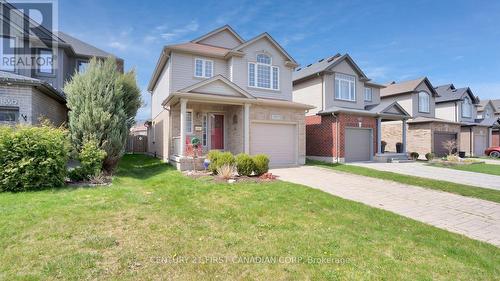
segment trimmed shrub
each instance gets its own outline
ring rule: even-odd
[[[63,185],[66,175],[66,166],[69,156],[70,147],[67,131],[59,128],[44,125],[40,127],[24,126],[19,126],[15,128],[7,127],[0,127],[0,191],[10,191],[15,192],[24,191],[39,190],[45,188],[58,187]]]
[[[252,160],[253,160],[255,166],[254,169],[255,174],[259,176],[263,174],[268,172],[269,168],[269,159],[267,155],[262,154],[258,154],[254,156],[253,156]]]
[[[235,158],[236,162],[237,171],[240,176],[248,176],[252,174],[252,173],[255,169],[255,165],[253,160],[248,154],[240,153],[242,154],[238,154]]]
[[[95,140],[91,140],[85,142],[82,147],[82,150],[79,154],[78,159],[80,162],[81,166],[74,169],[69,172],[69,178],[75,181],[88,180],[93,177],[97,176],[101,173],[104,160],[106,156],[106,152],[100,148]]]
[[[417,160],[419,156],[419,153],[415,152],[411,152],[410,155],[410,156],[413,160]]]
[[[425,156],[425,158],[429,161],[433,160],[435,158],[435,154],[433,153],[426,153]]]
[[[209,169],[212,173],[217,174],[217,170],[224,165],[235,165],[235,159],[231,152],[223,152],[215,150],[213,150],[208,153],[207,157],[210,161]]]

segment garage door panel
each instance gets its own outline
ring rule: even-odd
[[[484,151],[486,150],[487,146],[487,137],[484,135],[475,135],[474,144],[474,156],[484,156]]]
[[[371,156],[372,134],[371,130],[367,129],[355,128],[347,128],[345,132],[345,153],[344,157],[346,162],[367,161],[371,161]]]
[[[448,154],[448,150],[444,147],[444,142],[451,140],[456,142],[457,140],[457,135],[456,133],[436,132],[434,134],[434,154],[439,157],[442,157],[447,155]]]
[[[279,166],[293,165],[297,164],[297,136],[296,125],[292,124],[259,123],[253,123],[251,127],[250,138],[250,152],[252,155],[259,154],[265,154],[269,156],[270,160],[270,165],[274,167]]]

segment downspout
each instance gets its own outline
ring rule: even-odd
[[[454,103],[455,107],[455,122],[458,122],[458,109],[457,102]]]
[[[473,151],[472,147],[473,143],[471,142],[473,142],[472,131],[472,127],[469,127],[469,130],[470,134],[469,139],[470,143],[469,148],[470,151],[469,152],[470,157],[474,156],[472,154],[472,149]]]
[[[335,142],[336,154],[336,163],[339,163],[339,139],[340,141],[339,134],[339,126],[338,117],[334,114],[336,113],[332,113],[332,117],[336,118],[335,119],[336,127],[336,138]]]

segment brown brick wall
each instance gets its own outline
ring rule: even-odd
[[[306,155],[309,156],[336,157],[344,158],[345,154],[345,129],[351,127],[360,128],[371,128],[373,131],[373,144],[374,152],[377,152],[376,135],[376,119],[372,117],[359,116],[346,114],[339,114],[337,118],[330,115],[326,116],[310,116],[306,117]],[[338,139],[339,143],[337,148],[337,121],[339,132]]]
[[[500,131],[493,131],[492,136],[492,146],[500,146]]]

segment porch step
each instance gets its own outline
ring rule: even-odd
[[[406,163],[415,162],[414,160],[406,159],[394,158],[390,158],[389,160],[388,158],[388,163]]]

